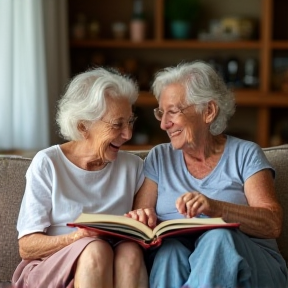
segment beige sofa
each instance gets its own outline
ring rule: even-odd
[[[17,236],[16,225],[18,213],[25,185],[25,173],[30,163],[31,159],[18,156],[4,156],[3,154],[0,158],[0,241],[0,288],[8,286],[12,276],[13,272],[20,260],[18,252]],[[284,210],[284,222],[282,235],[279,237],[278,242],[280,250],[286,261],[288,264],[288,178],[288,144],[286,145],[278,146],[276,147],[264,148],[265,153],[269,160],[276,169],[276,189],[278,198],[282,205]],[[140,157],[144,158],[147,152],[147,151],[135,151],[131,153],[137,153]]]

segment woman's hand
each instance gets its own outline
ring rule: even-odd
[[[100,234],[96,231],[91,230],[83,228],[77,228],[77,231],[76,231],[72,233],[73,235],[73,242],[74,242],[80,239],[87,237],[98,237],[99,235]]]
[[[222,215],[215,215],[216,210],[211,208],[215,205],[213,205],[215,201],[209,198],[198,192],[188,192],[180,196],[176,201],[176,209],[177,207],[179,213],[182,214],[188,218],[194,217],[201,214],[204,214],[211,217],[216,217]]]
[[[143,223],[151,228],[154,228],[157,224],[157,216],[154,208],[142,208],[134,210],[133,210],[123,215],[129,218],[131,218]]]

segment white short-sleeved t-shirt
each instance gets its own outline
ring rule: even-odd
[[[134,197],[144,180],[143,169],[143,161],[140,157],[120,150],[116,159],[101,170],[97,171],[90,171],[84,170],[76,166],[65,157],[59,145],[55,145],[39,152],[34,157],[26,174],[26,187],[20,210],[17,224],[18,238],[36,232],[45,232],[49,235],[57,235],[71,232],[73,228],[65,226],[67,223],[75,220],[81,212],[88,213],[104,213],[118,215],[122,215],[131,210]]]
[[[158,197],[156,206],[156,210],[159,220],[166,220],[185,217],[178,213],[175,204],[177,198],[183,194],[190,191],[197,191],[205,195],[210,198],[242,205],[248,205],[244,190],[244,182],[250,177],[257,172],[264,169],[270,169],[274,175],[275,171],[270,164],[261,148],[255,143],[227,135],[227,139],[222,157],[211,173],[202,179],[197,179],[190,174],[185,163],[182,150],[174,150],[171,143],[161,144],[153,148],[149,153],[144,164],[144,175],[158,184]]]

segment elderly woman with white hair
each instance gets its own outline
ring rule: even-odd
[[[161,144],[151,150],[144,163],[145,180],[135,199],[134,210],[129,212],[126,216],[134,218],[152,227],[159,221],[185,217],[221,217],[227,222],[240,222],[240,229],[213,229],[200,233],[167,238],[160,247],[150,251],[148,262],[151,267],[150,280],[150,288],[177,288],[181,287],[198,288],[265,288],[287,287],[287,269],[284,260],[279,252],[275,239],[282,231],[282,209],[276,198],[273,178],[275,174],[274,169],[267,160],[262,150],[257,144],[228,135],[224,133],[228,121],[235,111],[234,97],[223,81],[209,65],[200,61],[190,63],[184,63],[175,67],[167,68],[157,73],[152,88],[160,106],[154,110],[156,119],[161,122],[160,126],[170,137],[171,143]]]
[[[90,213],[101,213],[121,215],[132,209],[133,199],[144,180],[143,169],[143,159],[118,149],[132,137],[132,130],[136,117],[131,109],[138,96],[138,86],[131,79],[115,71],[102,68],[96,68],[78,75],[71,81],[65,94],[59,101],[57,119],[61,133],[67,142],[60,145],[55,145],[38,152],[33,159],[26,175],[26,187],[19,214],[17,226],[19,234],[19,249],[22,259],[13,276],[13,287],[48,288],[78,287],[82,288],[121,287],[148,287],[148,278],[141,248],[135,243],[100,237],[95,231],[65,226],[69,222],[73,222],[81,212]]]

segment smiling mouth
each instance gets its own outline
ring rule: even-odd
[[[117,149],[121,148],[119,147],[121,146],[116,146],[111,143],[110,142],[110,146],[112,146],[112,148]]]
[[[179,135],[183,130],[177,130],[175,131],[170,133],[169,131],[168,133],[169,137],[171,138]]]

